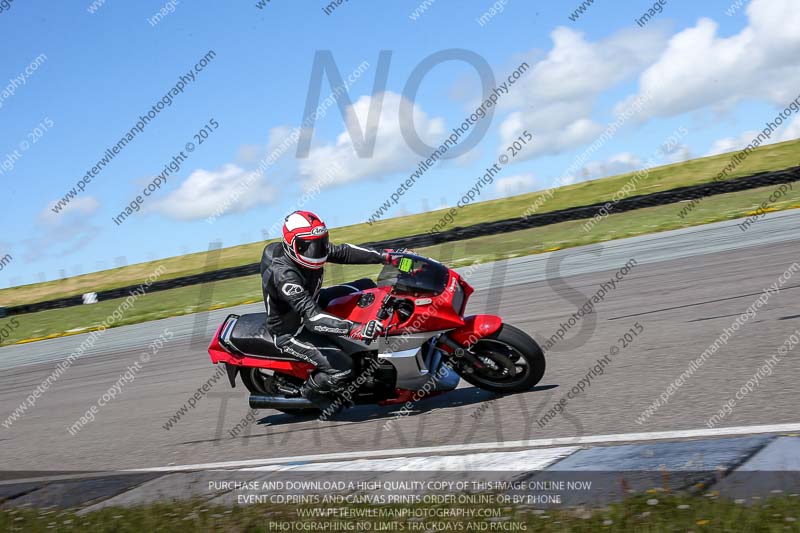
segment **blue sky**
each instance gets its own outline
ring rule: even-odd
[[[220,240],[227,246],[256,241],[335,160],[342,172],[304,206],[318,212],[331,227],[364,222],[415,168],[420,157],[403,144],[398,122],[400,96],[411,72],[427,56],[443,49],[464,48],[483,56],[500,82],[524,60],[531,67],[501,100],[481,142],[465,156],[437,165],[390,211],[390,217],[455,204],[511,140],[527,129],[535,138],[482,195],[480,200],[549,187],[637,94],[649,93],[650,102],[567,181],[596,178],[640,167],[675,130],[687,128],[676,148],[661,163],[738,148],[800,93],[800,5],[790,0],[752,0],[725,14],[738,0],[713,0],[700,3],[672,0],[643,28],[634,23],[652,2],[596,2],[574,21],[568,19],[577,3],[432,1],[415,21],[409,16],[420,3],[346,1],[327,16],[322,9],[327,2],[272,0],[261,10],[251,2],[177,2],[155,26],[148,22],[167,2],[108,0],[90,14],[88,0],[53,3],[16,0],[0,14],[4,50],[0,60],[0,164],[27,140],[19,158],[1,168],[5,196],[0,251],[15,258],[0,273],[0,288],[54,278],[63,270],[69,275],[115,266],[115,258],[126,257],[127,264],[207,249],[209,241]],[[316,124],[309,158],[298,160],[292,148],[211,224],[207,219],[234,187],[302,121],[315,51],[330,50],[344,78],[366,61],[369,65],[349,91],[355,117],[368,108],[381,49],[393,51],[374,155],[365,161],[354,157],[342,116],[334,105]],[[455,60],[438,66],[424,79],[414,105],[419,134],[436,145],[480,103],[480,81],[473,67]],[[217,55],[176,98],[57,215],[50,209],[117,141],[211,49]],[[220,125],[134,214],[118,227],[112,220],[212,118]],[[800,121],[792,120],[779,129],[774,141],[800,137]],[[12,93],[3,90],[38,57],[39,65]],[[476,20],[495,6],[503,7],[482,26]],[[323,82],[322,99],[331,93],[327,79]]]

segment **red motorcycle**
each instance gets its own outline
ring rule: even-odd
[[[539,346],[528,334],[492,315],[463,315],[473,288],[456,272],[434,260],[412,254],[401,254],[394,265],[385,266],[379,275],[376,283],[371,281],[328,303],[325,312],[356,322],[365,322],[378,318],[384,325],[384,334],[372,344],[343,337],[334,337],[335,341],[353,360],[354,378],[344,390],[337,393],[343,402],[355,404],[395,404],[453,390],[462,378],[476,387],[498,393],[513,393],[529,390],[541,380],[545,371],[545,358]],[[292,414],[307,414],[318,410],[314,404],[299,395],[300,388],[314,367],[281,351],[266,332],[266,313],[229,315],[218,329],[209,347],[212,362],[225,364],[231,385],[235,387],[237,374],[251,394],[250,407],[269,408]]]

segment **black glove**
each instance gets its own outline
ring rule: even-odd
[[[377,320],[372,320],[366,323],[354,323],[349,332],[349,337],[355,340],[362,341],[369,343],[380,335],[384,329],[382,323]]]

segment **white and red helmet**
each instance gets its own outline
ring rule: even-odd
[[[303,267],[313,269],[318,269],[323,267],[327,259],[329,238],[327,228],[322,220],[312,212],[306,211],[295,211],[286,217],[283,226],[283,246],[286,254]]]

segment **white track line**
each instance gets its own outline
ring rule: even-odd
[[[800,432],[800,423],[670,431],[573,437],[567,437],[488,443],[463,444],[442,446],[365,451],[257,459],[170,466],[127,470],[129,472],[170,472],[230,469],[270,465],[356,459],[363,459],[373,457],[388,457],[415,454],[434,454],[455,453],[471,451],[484,451],[514,448],[530,448],[554,446],[596,444],[623,442],[637,442],[658,440],[732,436],[755,434]]]
[[[558,460],[568,456],[582,448],[579,447],[556,447],[549,448],[461,455],[414,457],[403,456],[379,459],[363,459],[334,462],[319,462],[300,465],[273,465],[245,468],[237,471],[306,472],[360,471],[365,472],[443,472],[481,471],[490,472],[513,472],[542,470]]]

